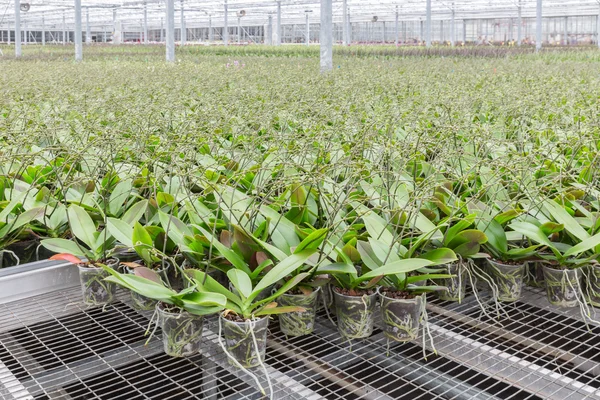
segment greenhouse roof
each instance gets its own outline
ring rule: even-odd
[[[143,9],[147,7],[148,25],[150,29],[160,27],[165,13],[165,0],[160,0],[82,0],[83,14],[89,11],[89,18],[92,29],[112,28],[113,22],[113,14],[115,9],[118,20],[128,27],[140,27],[143,22]],[[517,18],[519,2],[522,8],[522,17],[527,18],[535,17],[536,0],[438,0],[432,0],[432,20],[450,20],[453,10],[457,19]],[[397,11],[401,21],[416,21],[425,19],[426,0],[347,0],[348,11],[352,22],[369,22],[377,15],[377,22],[394,21]],[[73,0],[29,0],[30,10],[21,13],[21,17],[29,29],[41,27],[43,19],[46,29],[63,28],[63,16],[68,27],[74,23]],[[176,12],[180,12],[183,5],[187,28],[207,27],[210,19],[214,27],[223,26],[224,8],[225,0],[176,0]],[[269,14],[276,18],[278,5],[276,0],[227,0],[229,24],[236,25],[238,13],[243,10],[242,24],[246,26],[267,24]],[[543,17],[598,15],[600,8],[598,0],[543,0]],[[305,14],[309,11],[311,20],[319,21],[320,4],[319,0],[281,0],[282,24],[300,24],[305,22]],[[0,25],[4,28],[14,23],[14,2],[3,0],[0,4]],[[343,4],[342,0],[334,0],[334,22],[341,22]],[[179,18],[175,23],[179,27]]]

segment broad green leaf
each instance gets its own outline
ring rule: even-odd
[[[394,275],[404,273],[408,273],[419,269],[428,266],[433,265],[433,262],[425,259],[414,258],[410,259],[401,260],[391,263],[385,265],[360,276],[358,279],[360,282],[367,280],[377,277],[381,276]]]
[[[236,253],[232,250],[223,245],[220,241],[204,228],[198,225],[193,225],[193,227],[199,230],[203,234],[213,247],[215,247],[219,253],[224,257],[236,268],[244,272],[249,275],[252,273],[248,266],[242,258]]]
[[[315,253],[315,250],[305,250],[301,252],[290,256],[279,263],[268,272],[255,287],[253,293],[259,292],[273,285],[291,274],[301,266],[311,255]]]
[[[253,314],[256,316],[263,316],[270,315],[283,314],[293,312],[302,312],[306,310],[301,307],[293,306],[286,306],[284,307],[264,308],[261,310]]]
[[[92,251],[96,249],[96,234],[97,230],[93,221],[87,212],[79,206],[75,204],[71,204],[68,209],[69,220],[72,234],[88,246]]]
[[[448,243],[450,243],[456,235],[466,229],[473,224],[475,220],[476,214],[471,214],[460,220],[447,229],[444,235],[444,243],[443,241],[444,246],[448,246]]]
[[[383,264],[378,259],[369,243],[362,241],[357,241],[357,249],[361,257],[362,262],[369,270],[373,270],[378,268]]]
[[[309,273],[302,273],[295,276],[291,279],[284,283],[276,292],[264,299],[255,303],[255,306],[267,303],[267,304],[275,300],[280,296],[286,293],[292,289],[310,275]],[[255,291],[253,294],[254,299],[261,293]]]
[[[70,240],[63,239],[57,238],[52,238],[50,239],[45,239],[41,241],[42,246],[51,251],[57,253],[66,253],[71,254],[79,258],[90,258],[91,252],[87,251],[79,246],[74,242]]]
[[[168,304],[173,304],[173,298],[178,294],[174,291],[167,288],[163,285],[141,277],[130,274],[121,274],[109,267],[103,267],[105,271],[112,274],[104,280],[116,283],[126,288],[151,299],[164,302]]]
[[[317,274],[329,274],[333,275],[338,274],[356,274],[357,272],[356,268],[354,265],[346,263],[331,263],[333,264],[323,265],[319,266],[316,271]]]
[[[479,220],[477,223],[478,229],[484,233],[488,239],[486,243],[491,246],[495,249],[502,254],[506,253],[508,246],[505,233],[503,228],[497,221],[493,220],[486,221],[484,220]]]
[[[486,243],[488,239],[486,235],[482,231],[475,229],[469,229],[461,232],[456,235],[453,240],[448,243],[447,247],[454,248],[462,244],[469,242],[480,244]]]
[[[567,231],[568,232],[576,237],[581,241],[582,241],[590,237],[586,231],[564,208],[564,207],[552,200],[545,200],[544,203],[545,208],[549,211],[553,218],[560,224],[562,224]]]
[[[235,269],[231,269],[226,273],[229,279],[233,286],[237,289],[238,293],[242,296],[242,299],[246,299],[252,294],[253,290],[252,283],[249,275],[244,272],[240,270]]]
[[[328,229],[317,229],[310,234],[298,245],[294,251],[294,254],[300,253],[302,251],[306,249],[311,249],[316,250],[322,243],[327,235]]]
[[[135,222],[139,221],[146,211],[148,206],[148,200],[144,200],[137,202],[133,205],[125,212],[121,218],[121,220],[127,223],[128,225],[133,226]]]
[[[448,248],[439,248],[427,252],[419,256],[419,257],[433,262],[429,265],[441,265],[450,263],[456,261],[457,259],[456,255],[454,251]]]
[[[592,249],[599,245],[600,245],[600,233],[582,241],[565,252],[563,256],[566,258],[568,257],[575,256]]]
[[[111,215],[118,215],[120,211],[124,204],[132,194],[132,179],[128,179],[120,182],[116,185],[111,194],[109,198],[108,210]]]
[[[202,291],[218,293],[223,295],[230,301],[241,307],[243,303],[239,296],[233,293],[222,285],[208,274],[203,271],[198,270],[194,269],[186,269],[184,272],[185,274],[195,280],[198,286],[199,291]]]
[[[133,248],[134,246],[132,241],[133,233],[133,228],[128,224],[122,220],[117,218],[107,217],[107,229],[110,234],[118,241],[129,248]]]

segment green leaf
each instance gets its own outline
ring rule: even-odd
[[[450,263],[456,261],[457,259],[456,255],[454,251],[448,248],[438,248],[425,253],[420,255],[419,257],[433,262],[429,265],[441,265]]]
[[[223,295],[218,293],[206,292],[201,293],[199,292],[192,292],[184,295],[181,299],[183,300],[185,309],[189,311],[188,306],[195,308],[217,307],[224,308],[227,302],[227,298]]]
[[[421,275],[411,276],[406,279],[406,283],[408,284],[412,284],[417,282],[424,281],[432,279],[443,279],[452,278],[453,276],[454,275],[442,274],[424,274],[426,275]]]
[[[518,216],[522,213],[521,211],[514,209],[512,209],[495,216],[494,219],[497,222],[501,225],[503,225],[508,222],[512,220]]]
[[[302,273],[295,276],[291,279],[284,283],[276,292],[264,299],[255,303],[252,308],[262,304],[269,303],[273,301],[279,297],[292,289],[310,275],[309,273]],[[253,295],[257,296],[261,293],[255,291]]]
[[[370,244],[366,242],[362,241],[357,241],[357,249],[361,257],[362,263],[370,270],[378,269],[381,265],[381,261],[379,261],[372,248]]]
[[[158,212],[161,225],[171,240],[180,247],[185,247],[184,236],[193,236],[193,232],[191,230],[186,224],[176,217],[159,210]]]
[[[303,308],[295,306],[287,306],[283,307],[265,308],[253,314],[256,316],[262,316],[280,314],[288,313],[293,312],[298,312],[304,310]]]
[[[143,200],[136,203],[127,210],[122,216],[121,220],[127,223],[128,225],[133,226],[135,222],[138,222],[144,214],[147,209],[148,205],[148,200]]]
[[[568,232],[576,237],[582,241],[590,237],[585,229],[565,210],[563,206],[552,200],[544,200],[544,205],[549,212],[556,221],[560,224],[564,225],[564,227]]]
[[[563,224],[559,224],[552,222],[546,222],[540,226],[541,231],[542,231],[545,236],[550,236],[551,234],[560,232],[564,230],[564,226]]]
[[[566,257],[576,256],[582,253],[592,249],[600,244],[600,233],[582,241],[565,252],[563,256]]]
[[[128,179],[118,183],[113,190],[111,194],[109,199],[108,210],[111,215],[118,215],[123,205],[128,199],[132,193],[132,179]]]
[[[271,269],[261,280],[256,286],[252,294],[259,293],[263,290],[273,285],[277,282],[289,275],[301,266],[311,255],[315,253],[315,250],[305,250],[301,252],[290,256]]]
[[[316,272],[318,274],[329,274],[333,275],[338,274],[358,274],[355,266],[351,264],[345,263],[333,263],[331,264],[318,266]]]
[[[316,250],[322,243],[326,237],[328,229],[317,229],[310,234],[298,245],[294,251],[294,254],[297,254],[307,249],[311,249]]]
[[[235,269],[231,269],[226,273],[229,279],[238,292],[242,297],[242,299],[246,299],[252,294],[253,290],[252,283],[249,275],[244,272],[240,270]]]
[[[366,280],[381,276],[394,275],[402,273],[406,273],[414,271],[427,266],[433,265],[433,262],[428,260],[417,258],[411,259],[405,259],[390,263],[364,274],[357,279],[362,282]]]
[[[132,240],[133,234],[133,228],[128,224],[120,219],[109,217],[107,219],[107,229],[110,234],[118,241],[129,248],[134,248]]]
[[[503,228],[497,221],[493,220],[485,221],[486,220],[481,220],[477,222],[478,229],[484,233],[488,239],[486,243],[492,247],[497,251],[502,254],[506,253],[508,246],[507,242],[506,235]]]
[[[144,259],[148,263],[153,263],[155,258],[151,254],[149,250],[153,248],[154,243],[152,237],[144,227],[138,222],[136,222],[133,229],[132,238],[132,243],[134,248],[138,255]]]
[[[468,229],[470,230],[465,230],[457,234],[451,242],[446,246],[452,249],[462,244],[469,242],[480,244],[486,243],[488,239],[484,233],[479,230],[473,229]]]
[[[73,235],[84,243],[93,251],[96,249],[96,234],[97,230],[93,221],[87,212],[79,206],[75,204],[71,204],[68,209],[69,220],[71,227],[71,231]]]
[[[87,251],[79,246],[74,242],[70,240],[56,238],[50,239],[45,239],[41,241],[41,245],[47,249],[53,252],[58,253],[65,253],[73,255],[79,258],[91,258],[91,252]]]
[[[197,283],[199,291],[210,292],[218,293],[223,295],[231,302],[235,304],[239,307],[241,307],[243,303],[240,297],[229,290],[223,286],[217,281],[208,274],[203,271],[198,270],[194,269],[187,269],[183,272],[190,277]],[[239,309],[235,312],[242,312]]]
[[[167,288],[163,285],[141,277],[129,274],[121,274],[109,267],[104,266],[103,269],[112,275],[106,278],[104,280],[116,283],[145,297],[170,304],[174,304],[174,297],[178,294],[174,291]]]
[[[242,258],[236,253],[232,250],[223,245],[220,241],[204,228],[198,225],[193,225],[193,227],[197,229],[205,236],[212,246],[216,248],[218,252],[230,262],[235,268],[245,272],[246,274],[250,275],[252,272],[248,266]]]
[[[444,243],[443,241],[444,246],[449,247],[448,244],[453,240],[456,235],[466,229],[474,223],[475,218],[476,214],[471,214],[462,219],[458,221],[446,230],[444,237]]]

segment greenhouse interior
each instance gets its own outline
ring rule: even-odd
[[[600,399],[600,0],[0,0],[0,400],[176,400],[187,399],[430,400],[561,400]]]

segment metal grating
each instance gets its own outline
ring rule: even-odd
[[[472,295],[462,304],[440,302],[431,298],[429,304],[429,317],[433,338],[438,354],[433,354],[427,339],[427,359],[423,358],[422,340],[411,343],[388,343],[378,329],[370,339],[349,343],[341,340],[336,329],[322,311],[318,316],[317,329],[313,335],[297,338],[284,338],[275,321],[271,322],[266,364],[275,399],[516,399],[600,399],[600,340],[600,326],[584,324],[578,310],[558,310],[546,304],[543,291],[527,289],[522,300],[514,305],[505,305],[500,320],[483,315]],[[130,308],[128,294],[120,293],[118,301],[104,308],[85,308],[80,302],[80,289],[75,287],[0,305],[0,399],[254,399],[263,398],[252,377],[229,366],[217,343],[218,327],[213,319],[205,324],[202,354],[181,360],[163,355],[159,328],[148,342],[145,334],[151,313],[141,313]],[[264,371],[254,371],[262,386],[268,388]]]

